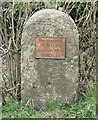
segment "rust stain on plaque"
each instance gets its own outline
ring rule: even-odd
[[[35,58],[55,58],[58,59],[56,58],[60,59],[64,59],[65,57],[65,38],[63,37],[38,37],[36,40],[36,45]]]

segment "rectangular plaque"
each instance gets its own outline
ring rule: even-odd
[[[61,37],[37,37],[36,41],[36,45],[35,58],[49,58],[64,59],[65,57],[65,38]]]

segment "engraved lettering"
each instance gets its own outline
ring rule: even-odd
[[[36,53],[35,57],[38,58],[54,58],[58,59],[56,58],[64,59],[65,57],[65,38],[61,37],[40,37],[36,39],[36,48],[35,55]]]

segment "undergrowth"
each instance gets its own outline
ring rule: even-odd
[[[66,104],[63,106],[61,106],[58,102],[54,101],[50,101],[47,106],[47,110],[44,110],[38,111],[32,106],[25,105],[20,103],[16,101],[11,99],[7,101],[5,105],[2,108],[3,114],[3,118],[96,118],[96,119],[97,120],[98,120],[98,117],[97,119],[96,116],[96,93],[95,95],[96,91],[94,86],[93,89],[89,90],[85,93],[84,94],[84,98],[74,103],[70,104]]]

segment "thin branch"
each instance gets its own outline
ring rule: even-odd
[[[15,37],[14,31],[15,33],[14,28],[14,0],[13,0],[12,13],[12,36],[13,44],[18,51],[18,49],[16,45],[14,37]]]

